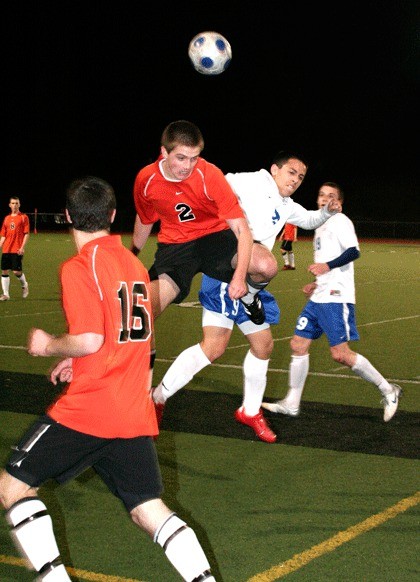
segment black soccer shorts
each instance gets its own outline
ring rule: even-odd
[[[3,253],[1,259],[1,270],[7,270],[18,271],[18,272],[22,271],[22,260],[23,256],[16,253]]]
[[[160,498],[163,490],[162,479],[153,437],[143,436],[132,438],[122,438],[106,439],[82,433],[59,424],[47,415],[43,415],[33,424],[21,439],[9,459],[6,468],[8,473],[32,487],[38,487],[48,480],[53,479],[60,483],[64,483],[76,477],[91,466],[97,472],[113,494],[121,500],[129,512],[138,505],[151,499]]]
[[[166,274],[176,283],[180,290],[173,303],[181,303],[190,292],[193,277],[200,272],[219,280],[229,283],[233,275],[232,260],[237,252],[237,239],[231,228],[207,235],[186,243],[171,244],[165,243],[158,243],[154,263],[149,271],[151,280],[156,280],[161,274]]]

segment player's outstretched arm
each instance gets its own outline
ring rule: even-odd
[[[248,287],[246,283],[246,279],[252,252],[253,240],[251,231],[245,218],[227,219],[229,226],[232,230],[237,238],[238,242],[238,248],[234,275],[229,285],[229,295],[232,300],[242,298],[248,291]]]
[[[132,241],[131,251],[137,256],[145,244],[149,236],[153,226],[153,224],[143,225],[138,215],[136,215],[134,226]]]

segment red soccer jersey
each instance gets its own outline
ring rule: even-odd
[[[284,229],[282,237],[283,240],[294,241],[295,241],[297,230],[297,226],[294,225],[290,223],[286,223],[284,227]]]
[[[226,219],[243,218],[244,214],[239,204],[238,199],[219,168],[203,159],[199,159],[192,173],[187,179],[180,181],[172,181],[165,178],[160,168],[161,158],[155,162],[143,168],[136,177],[134,188],[134,199],[136,210],[143,224],[152,224],[160,219],[160,230],[158,236],[158,241],[164,243],[182,243],[197,239],[206,235],[228,229]]]
[[[30,232],[29,220],[27,215],[20,212],[15,215],[9,214],[4,219],[0,233],[0,237],[6,237],[1,250],[5,253],[14,253],[16,254],[23,244],[24,235]]]
[[[65,391],[48,410],[51,417],[65,426],[83,433],[105,438],[130,438],[142,435],[157,435],[158,429],[154,406],[150,393],[151,374],[150,369],[151,329],[153,325],[148,273],[143,265],[122,243],[120,235],[101,237],[85,244],[80,253],[62,264],[61,277],[63,304],[70,334],[94,333],[104,335],[104,344],[97,353],[73,359],[73,378]]]

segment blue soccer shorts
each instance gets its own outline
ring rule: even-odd
[[[350,303],[317,303],[309,300],[298,317],[294,333],[298,336],[312,340],[318,339],[324,332],[331,347],[338,345],[345,342],[359,340],[359,335],[356,327],[355,312],[355,305]]]
[[[199,292],[199,298],[200,302],[207,312],[203,318],[205,325],[213,325],[217,327],[228,327],[231,329],[235,323],[245,335],[265,329],[271,325],[278,324],[280,319],[280,310],[273,295],[264,289],[257,293],[265,309],[265,322],[261,325],[254,324],[249,318],[245,311],[242,303],[238,300],[231,300],[228,294],[228,284],[203,274],[201,288]],[[217,318],[212,318],[212,313],[222,316]],[[227,325],[227,320],[231,321],[232,325]]]

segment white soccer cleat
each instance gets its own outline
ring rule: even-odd
[[[300,407],[294,408],[290,407],[285,400],[280,400],[272,403],[263,402],[261,406],[265,409],[270,411],[274,413],[279,413],[290,416],[295,417],[299,415],[300,411]]]
[[[390,384],[393,388],[392,392],[384,396],[381,401],[384,406],[384,421],[387,422],[392,419],[398,408],[399,399],[402,395],[402,390],[400,386],[395,384]]]
[[[4,294],[0,296],[0,301],[6,301],[10,299],[10,296],[8,295],[4,295]]]
[[[22,296],[24,299],[28,297],[29,293],[29,287],[27,283],[26,285],[22,287]]]

